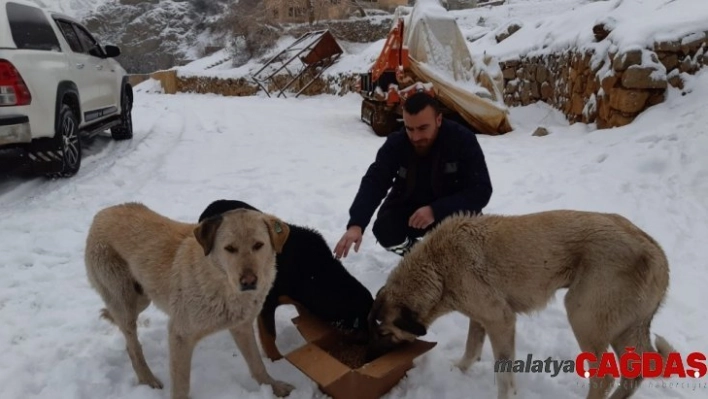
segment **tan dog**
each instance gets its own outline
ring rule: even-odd
[[[636,354],[654,350],[650,338],[650,325],[654,315],[663,302],[669,281],[668,260],[658,243],[625,218],[615,214],[560,210],[517,216],[472,216],[456,215],[443,221],[407,254],[391,273],[385,285],[377,294],[369,319],[375,334],[370,357],[426,334],[426,328],[442,315],[456,311],[468,316],[470,320],[465,352],[457,366],[464,371],[479,359],[485,337],[488,333],[496,361],[515,360],[515,322],[517,313],[529,313],[545,308],[558,289],[568,288],[565,304],[570,325],[582,351],[595,353],[599,360],[610,344],[619,357],[627,347],[636,347]],[[614,379],[592,378],[587,398],[605,398]],[[504,399],[516,392],[512,373],[500,373],[498,377],[498,398]],[[641,380],[623,380],[611,398],[629,398]],[[673,348],[660,336],[655,342],[665,358]]]
[[[196,224],[181,223],[164,217],[136,202],[105,208],[95,216],[87,238],[85,260],[89,281],[105,302],[104,317],[118,326],[125,337],[129,356],[140,383],[156,388],[163,386],[147,365],[137,335],[137,317],[152,302],[169,316],[168,328],[171,388],[171,398],[185,399],[189,394],[192,351],[201,338],[224,329],[229,329],[255,380],[260,384],[270,384],[276,396],[287,396],[293,388],[290,384],[275,380],[267,373],[255,339],[254,322],[273,283],[276,273],[276,253],[281,250],[289,234],[289,227],[275,216],[247,210],[235,210]]]

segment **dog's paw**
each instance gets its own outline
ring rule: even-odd
[[[293,385],[280,381],[273,381],[271,384],[273,391],[275,396],[280,397],[285,397],[289,395],[295,388]]]
[[[463,357],[453,365],[457,368],[464,373],[468,371],[471,366],[475,363],[477,359],[471,358],[467,358]]]
[[[154,389],[163,389],[164,385],[163,384],[157,377],[151,376],[150,377],[138,380],[140,384],[142,384],[147,385]]]
[[[502,393],[498,393],[497,399],[512,399],[517,397],[517,393],[515,389],[513,389]]]
[[[513,374],[509,373],[501,373],[499,376],[497,381],[498,385],[498,399],[509,399],[513,396],[515,397],[517,393],[516,386]]]

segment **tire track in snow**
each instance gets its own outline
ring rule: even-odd
[[[187,118],[182,110],[175,110],[171,109],[162,113],[149,134],[151,140],[147,140],[120,161],[122,169],[113,169],[114,185],[121,190],[112,202],[120,201],[122,196],[131,200],[153,181],[160,178],[159,170],[171,152],[182,143],[185,132],[185,122]]]
[[[71,382],[64,391],[78,393],[86,383],[90,385],[108,377],[74,364],[75,356],[102,356],[108,359],[115,356],[104,343],[120,341],[120,337],[112,329],[109,341],[99,332],[106,327],[96,317],[76,315],[76,309],[98,310],[101,306],[88,286],[81,256],[77,256],[83,249],[86,229],[93,215],[93,207],[99,207],[95,200],[114,202],[122,196],[131,198],[155,176],[150,172],[158,168],[170,151],[180,143],[180,138],[184,133],[184,118],[178,107],[164,107],[163,111],[158,113],[145,124],[136,126],[136,137],[125,145],[106,146],[86,171],[69,180],[60,180],[41,185],[34,190],[35,198],[30,206],[14,201],[24,212],[9,214],[3,224],[5,231],[13,236],[12,242],[0,242],[0,252],[11,255],[0,259],[0,272],[9,277],[0,283],[0,315],[9,328],[0,333],[0,340],[7,348],[4,359],[0,359],[0,368],[9,371],[0,380],[4,392],[13,397],[42,396],[51,382],[39,376],[52,375],[50,379],[73,374],[87,376]],[[56,348],[55,334],[70,335],[91,335],[95,337],[89,341],[75,342],[69,347]],[[121,194],[110,192],[110,180],[130,173],[133,178],[120,188]],[[20,373],[35,381],[31,386],[24,386],[10,376]],[[56,286],[72,288],[67,292],[57,292]],[[120,350],[121,368],[127,367]],[[150,352],[159,350],[159,345],[151,345]],[[31,321],[35,315],[42,318],[41,322]],[[32,218],[23,217],[22,213],[32,213]],[[39,361],[40,356],[45,357],[44,362]],[[157,107],[148,107],[149,112]],[[135,170],[141,173],[134,177]]]
[[[144,128],[135,122],[135,117],[142,118],[152,116],[151,112],[155,107],[148,102],[145,106],[141,104],[139,109],[134,110],[134,138],[128,141],[116,142],[105,133],[94,138],[91,143],[85,144],[82,150],[91,154],[82,158],[82,165],[78,174],[68,179],[55,179],[49,180],[44,177],[31,178],[28,182],[25,178],[12,178],[5,182],[8,186],[17,185],[1,195],[0,215],[6,209],[12,209],[18,206],[35,205],[42,205],[47,202],[51,202],[56,196],[63,197],[67,190],[73,190],[98,176],[104,176],[108,170],[121,165],[120,161],[152,137],[158,125],[158,123],[168,111],[166,107],[147,123],[148,127]],[[96,152],[92,152],[97,150],[96,145],[102,147]]]
[[[228,178],[212,176],[212,173],[241,173],[242,160],[234,151],[244,150],[234,148],[234,138],[249,134],[240,126],[251,126],[248,116],[243,113],[233,113],[230,108],[239,108],[233,103],[239,100],[218,98],[196,98],[192,95],[181,95],[171,102],[170,107],[181,115],[183,119],[181,126],[181,134],[173,134],[174,147],[166,153],[159,166],[153,169],[155,181],[160,181],[153,187],[147,187],[140,193],[140,198],[149,198],[159,204],[163,212],[170,213],[172,207],[185,211],[182,206],[195,198],[210,193],[204,189],[209,188],[213,194],[215,182],[219,182],[226,192],[232,195],[233,185]],[[188,218],[194,219],[199,215],[190,210]],[[199,106],[195,107],[195,102],[199,100]],[[179,196],[172,195],[179,192]],[[178,217],[182,215],[172,215]]]
[[[100,206],[126,201],[134,201],[136,194],[157,177],[152,172],[160,167],[169,153],[177,146],[184,132],[184,117],[182,112],[163,106],[161,111],[151,122],[147,131],[142,138],[119,154],[90,172],[77,182],[79,186],[80,197],[89,199],[94,196],[101,196],[105,199]]]
[[[125,198],[126,201],[142,201],[146,199],[158,202],[161,213],[170,214],[170,206],[175,206],[189,199],[193,194],[197,195],[203,191],[202,179],[190,179],[188,175],[196,169],[200,169],[198,157],[208,153],[203,149],[209,147],[210,141],[205,135],[220,129],[217,121],[222,119],[223,107],[203,108],[195,108],[192,100],[185,95],[171,102],[170,106],[171,114],[162,119],[160,133],[161,139],[154,144],[166,147],[155,157],[145,153],[136,157],[140,162],[130,167],[144,174],[149,170],[149,178],[136,185],[132,185],[132,195]],[[151,162],[141,162],[151,158]],[[173,193],[180,193],[176,197]],[[149,205],[156,205],[152,201]],[[197,214],[190,217],[196,218]],[[164,202],[159,200],[165,198]]]

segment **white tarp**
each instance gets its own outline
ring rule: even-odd
[[[438,0],[418,0],[409,15],[404,17],[404,46],[408,48],[412,72],[420,79],[433,84],[438,95],[443,103],[458,112],[469,123],[483,133],[490,134],[506,133],[511,130],[508,118],[508,110],[503,101],[503,79],[498,64],[492,63],[491,59],[483,60],[474,60],[456,21],[441,4]],[[398,9],[394,21],[401,15]]]

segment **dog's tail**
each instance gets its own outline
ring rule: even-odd
[[[671,353],[676,352],[675,348],[662,335],[654,334],[655,338],[652,346],[650,330],[651,320],[656,312],[656,309],[650,317],[625,331],[612,345],[617,355],[620,356],[621,351],[628,347],[632,347],[636,348],[639,356],[646,352],[651,352],[658,353],[661,357],[662,364],[652,364],[650,369],[662,369],[667,362]],[[619,398],[630,398],[639,387],[645,378],[641,375],[633,379],[623,376],[617,387],[610,397],[610,399]],[[660,360],[650,360],[651,364]]]

